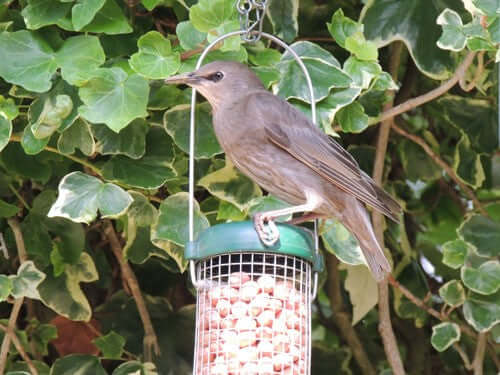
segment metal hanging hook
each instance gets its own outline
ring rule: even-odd
[[[242,32],[241,37],[245,42],[256,42],[261,39],[264,18],[267,7],[268,0],[238,0],[236,6],[237,9],[240,14],[239,21],[240,19],[240,27]],[[252,14],[254,15],[254,19],[252,19]]]

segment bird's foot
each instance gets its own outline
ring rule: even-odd
[[[267,217],[265,213],[258,213],[254,215],[253,220],[255,229],[262,243],[266,246],[273,246],[279,239],[280,234],[278,229],[271,217]]]

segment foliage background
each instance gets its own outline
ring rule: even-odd
[[[182,253],[187,231],[187,150],[190,90],[164,86],[161,80],[173,74],[192,70],[202,47],[217,36],[240,27],[232,0],[0,0],[0,333],[0,374],[190,374],[192,360],[195,298],[186,273]],[[405,212],[400,223],[386,222],[374,214],[375,228],[391,255],[395,277],[377,287],[364,264],[355,240],[337,221],[322,222],[322,247],[328,263],[313,310],[313,374],[494,374],[499,371],[500,313],[500,157],[498,145],[498,44],[500,40],[500,4],[490,0],[367,0],[363,1],[271,0],[264,28],[291,43],[309,68],[315,88],[320,126],[330,135],[338,136],[364,169],[400,200]],[[212,131],[209,106],[201,101],[197,108],[196,184],[197,230],[228,220],[243,220],[255,211],[285,204],[266,194],[226,162]],[[249,63],[268,87],[307,113],[309,109],[305,80],[290,56],[266,41],[244,46],[238,38],[230,38],[208,55],[207,60],[228,59]]]

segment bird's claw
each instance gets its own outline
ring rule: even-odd
[[[257,233],[262,243],[266,246],[273,246],[279,239],[280,234],[278,229],[276,225],[272,219],[267,217],[262,213],[257,213],[254,217],[254,226]]]

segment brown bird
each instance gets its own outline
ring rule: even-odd
[[[293,206],[288,208],[260,213],[254,216],[254,224],[263,243],[268,245],[275,242],[279,235],[272,221],[276,217],[301,212],[308,212],[319,216],[334,217],[341,221],[356,237],[374,277],[379,282],[391,268],[374,234],[364,203],[396,221],[401,209],[398,203],[361,170],[353,157],[339,144],[324,133],[301,112],[279,97],[267,91],[258,78],[247,66],[236,62],[216,61],[203,66],[197,71],[170,77],[165,82],[169,84],[186,84],[195,88],[209,101],[213,110],[213,124],[218,141],[228,157],[236,167],[266,190]]]

